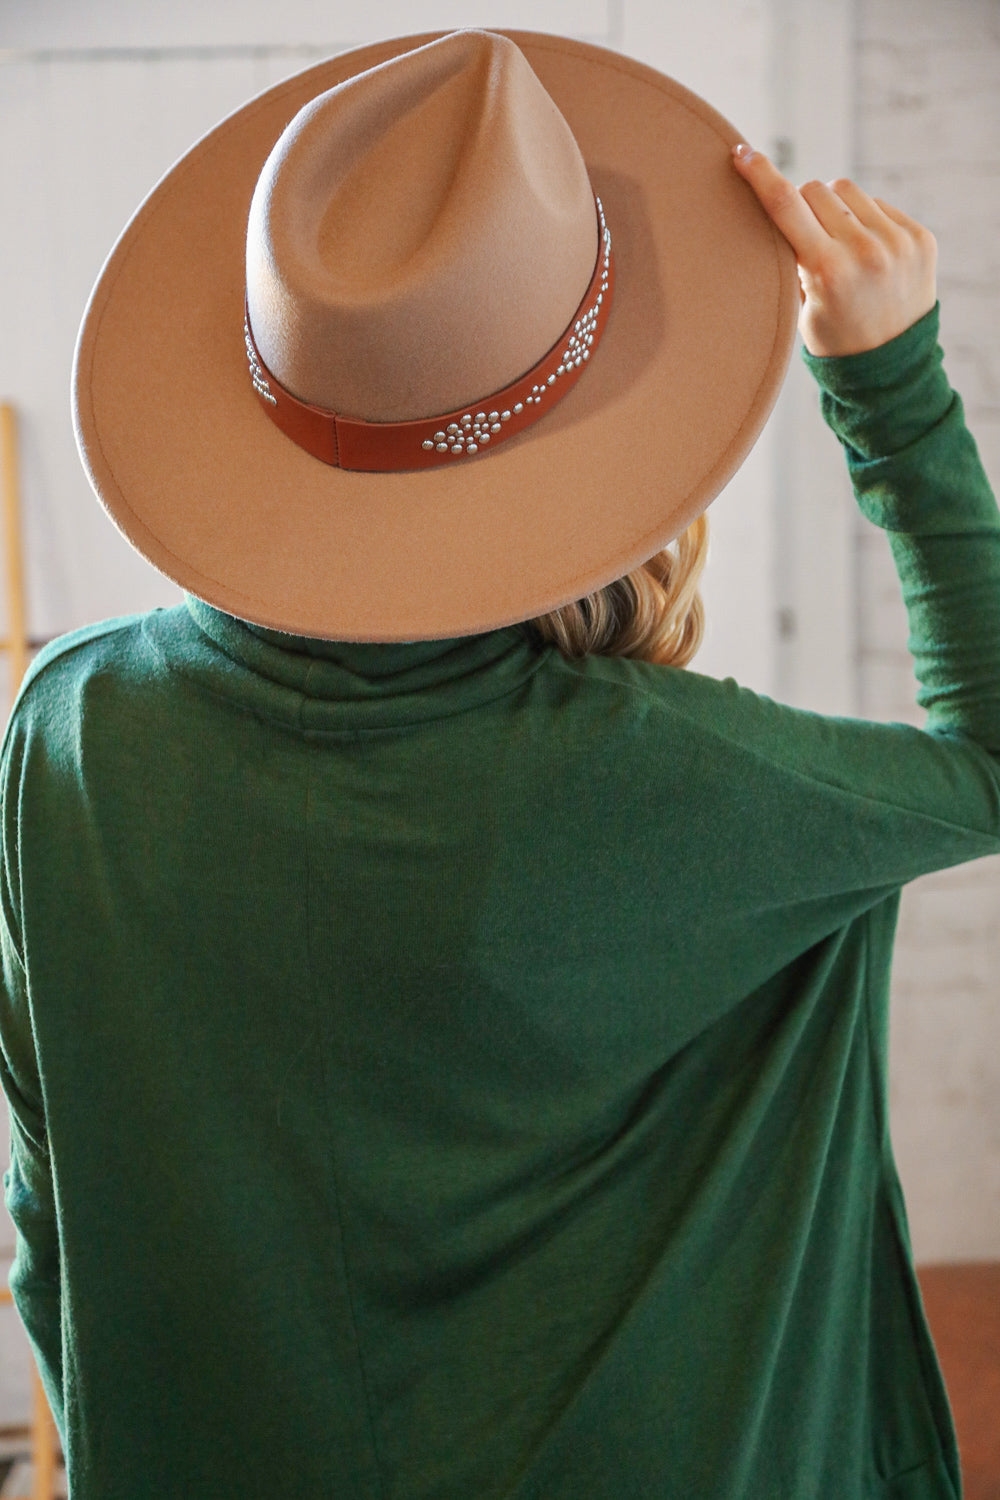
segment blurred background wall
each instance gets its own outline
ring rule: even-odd
[[[994,491],[1000,494],[1000,3],[996,0],[964,0],[944,6],[921,0],[858,0],[855,56],[855,175],[867,191],[899,205],[933,230],[939,245],[938,281],[945,369],[959,393]],[[895,958],[891,1024],[891,1123],[896,1155],[907,1199],[915,1251],[922,1260],[1000,1259],[1000,861],[990,858],[916,881],[904,892]],[[922,723],[906,641],[906,623],[886,536],[857,517],[854,530],[858,711],[865,717]]]
[[[251,95],[333,52],[387,35],[472,25],[564,32],[642,58],[702,94],[797,181],[846,175],[922,220],[938,237],[943,348],[995,490],[1000,483],[1000,0],[701,0],[697,7],[674,0],[371,0],[362,8],[304,0],[242,0],[0,0],[0,398],[16,406],[20,434],[29,631],[40,640],[91,620],[175,603],[180,594],[133,553],[105,518],[87,487],[73,444],[68,393],[74,339],[90,288],[119,231],[154,182],[196,138]],[[819,418],[815,388],[796,355],[777,408],[747,462],[711,510],[712,548],[705,590],[710,632],[693,669],[726,676],[810,710],[918,723],[905,620],[886,539],[856,514],[839,447]],[[1000,859],[916,881],[904,895],[893,990],[891,1061],[892,1130],[918,1261],[1000,1259]],[[12,1311],[0,1309],[0,1424],[25,1418],[27,1351]],[[12,1227],[0,1212],[0,1267],[12,1253]],[[9,709],[9,685],[0,676],[0,713]],[[0,1128],[0,1158],[7,1164],[5,1123]]]

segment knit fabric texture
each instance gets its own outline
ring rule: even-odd
[[[890,961],[901,886],[924,873],[1000,852],[1000,515],[939,350],[939,307],[889,344],[850,358],[806,359],[866,517],[889,532],[906,600],[925,728],[811,714],[698,672],[609,657],[568,660],[515,626],[472,637],[392,646],[308,641],[253,627],[198,602],[90,626],[55,641],[32,664],[2,749],[2,1077],[13,1137],[4,1195],[18,1235],[10,1283],[63,1438],[72,1500],[274,1500],[862,1500],[957,1500],[961,1480],[951,1413],[921,1302],[888,1125],[887,1038]]]

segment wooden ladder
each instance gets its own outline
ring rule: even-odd
[[[0,476],[2,483],[8,610],[8,632],[0,647],[7,651],[10,666],[9,681],[10,698],[13,703],[28,664],[28,641],[26,627],[19,470],[16,415],[12,405],[0,402]],[[37,1368],[32,1362],[32,1417],[29,1426],[3,1428],[4,1437],[25,1437],[29,1439],[33,1478],[31,1497],[14,1497],[10,1500],[54,1500],[56,1472],[60,1450],[57,1431]],[[7,1285],[0,1287],[0,1304],[14,1305],[10,1289]]]

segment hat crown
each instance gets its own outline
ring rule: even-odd
[[[500,390],[530,368],[561,338],[592,275],[599,247],[594,195],[580,150],[566,121],[513,41],[488,31],[458,31],[366,71],[312,100],[289,122],[264,165],[251,204],[247,237],[247,301],[255,340],[268,370],[298,399],[370,421],[405,421],[451,410]]]

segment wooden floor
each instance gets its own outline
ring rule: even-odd
[[[963,1478],[964,1500],[1000,1500],[1000,1262],[918,1267],[918,1275],[927,1315],[949,1393],[958,1438]]]

